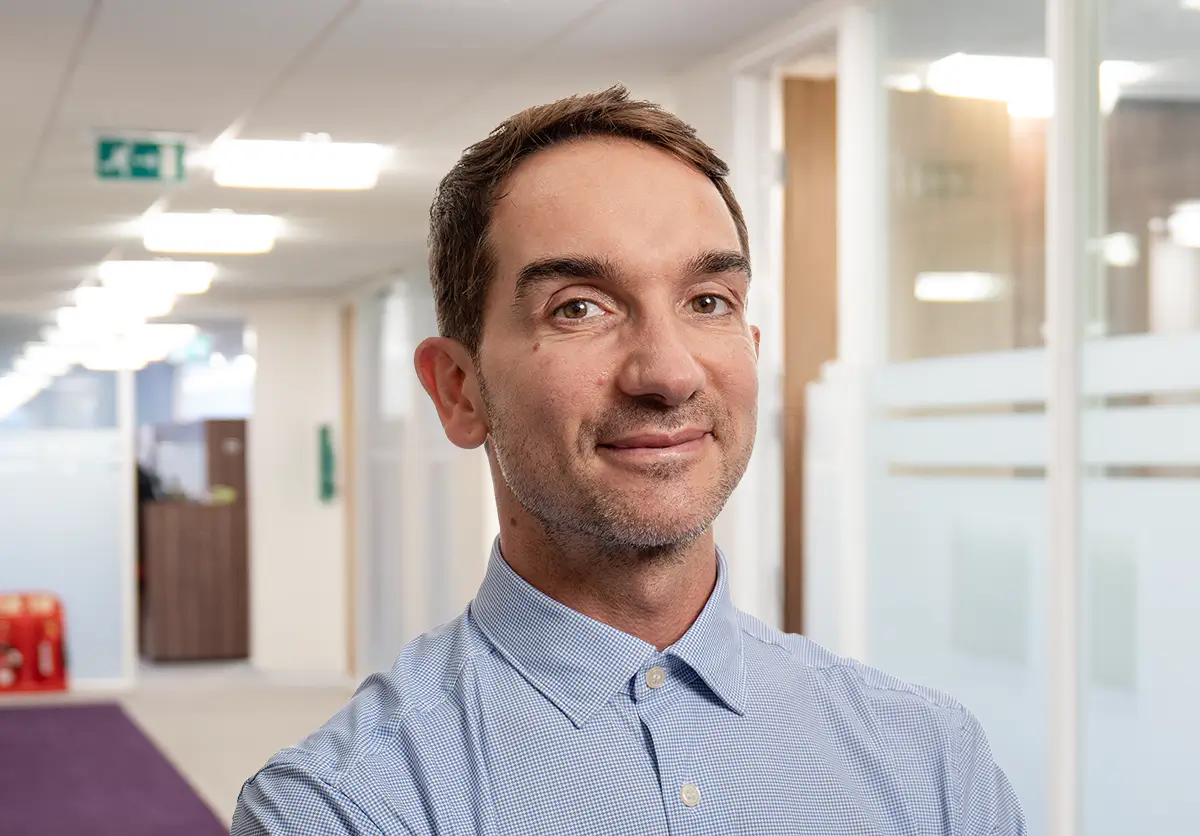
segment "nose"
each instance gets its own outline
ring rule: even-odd
[[[651,398],[666,406],[677,406],[683,404],[704,387],[706,379],[705,369],[696,357],[695,346],[689,343],[688,335],[682,332],[684,327],[671,316],[642,321],[636,330],[628,335],[628,353],[618,378],[618,386],[627,395],[637,398]]]

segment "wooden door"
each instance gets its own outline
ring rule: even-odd
[[[790,633],[803,631],[804,493],[804,471],[807,385],[820,377],[821,366],[836,357],[837,281],[837,109],[836,80],[829,79],[788,78],[784,83],[785,170],[784,235],[784,340],[785,358],[784,403],[785,417],[784,626]]]

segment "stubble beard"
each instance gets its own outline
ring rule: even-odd
[[[546,446],[537,439],[534,427],[516,417],[494,396],[479,373],[480,390],[490,423],[489,447],[506,485],[521,506],[542,525],[548,539],[562,551],[578,552],[581,548],[611,566],[615,560],[640,565],[650,562],[673,562],[711,528],[712,524],[746,471],[755,436],[752,431],[731,457],[725,457],[720,474],[696,496],[682,499],[698,512],[692,521],[654,519],[640,513],[637,501],[621,491],[586,483],[568,467],[554,468],[554,463],[545,461]],[[652,426],[672,430],[697,417],[698,407],[671,409],[633,402],[609,411],[599,422],[585,424],[581,431],[584,439],[614,437],[614,430],[638,431]],[[669,485],[671,480],[684,478],[692,465],[668,462],[647,469],[647,477]],[[714,440],[726,437],[718,426],[714,428]],[[712,419],[711,407],[703,414]]]

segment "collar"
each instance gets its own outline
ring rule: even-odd
[[[577,727],[582,727],[616,694],[626,688],[629,680],[659,654],[654,646],[574,610],[539,591],[518,575],[503,558],[498,537],[493,547],[485,578],[470,608],[471,617],[500,654],[545,697],[558,707]],[[726,560],[718,548],[718,578],[713,592],[697,619],[681,639],[664,652],[687,664],[728,709],[740,715],[744,713],[745,677],[741,630],[728,588]]]

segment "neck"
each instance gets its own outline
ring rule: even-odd
[[[717,564],[714,539],[711,528],[695,541],[672,553],[653,556],[612,551],[580,536],[556,537],[521,508],[499,501],[501,550],[507,563],[523,579],[544,594],[581,613],[664,650],[683,636],[707,603],[717,582]]]

